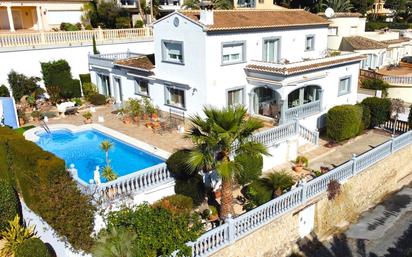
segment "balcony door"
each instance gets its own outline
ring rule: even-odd
[[[263,48],[263,60],[269,62],[278,62],[280,58],[280,38],[272,38],[268,39],[264,39]]]

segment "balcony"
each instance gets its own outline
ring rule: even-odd
[[[137,8],[137,5],[135,0],[119,0],[118,3],[120,7],[125,8]]]
[[[120,60],[128,59],[134,57],[138,57],[142,55],[140,54],[129,52],[122,52],[120,53],[113,53],[103,54],[89,55],[89,65],[93,65],[101,67],[109,68],[113,68],[114,66],[114,62]]]
[[[255,8],[256,6],[256,2],[253,0],[238,0],[237,3],[236,7],[239,9],[244,8]]]
[[[161,0],[160,3],[160,9],[166,11],[173,11],[181,9],[182,5],[181,1],[179,0]]]

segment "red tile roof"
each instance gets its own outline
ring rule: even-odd
[[[115,64],[123,66],[126,66],[131,68],[135,68],[146,71],[150,71],[154,69],[155,67],[154,61],[150,58],[147,56],[141,56],[137,57],[134,57],[126,59],[115,61]]]
[[[385,43],[370,39],[365,37],[359,36],[355,36],[351,37],[344,37],[343,40],[347,43],[355,50],[378,49],[384,49],[388,47],[389,46]]]
[[[284,10],[214,10],[213,15],[214,25],[205,26],[207,31],[214,31],[237,30],[252,29],[275,28],[302,26],[320,26],[318,25],[326,26],[330,23],[325,19],[319,16],[300,9],[288,9]],[[199,22],[200,16],[200,11],[181,11],[179,12],[195,22]]]

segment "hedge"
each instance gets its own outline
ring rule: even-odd
[[[362,107],[354,105],[342,105],[340,106],[336,106],[330,109],[327,114],[326,121],[327,136],[332,140],[338,142],[354,137],[359,133],[362,127],[362,114],[363,112]]]
[[[236,173],[236,181],[241,185],[245,185],[253,181],[258,179],[262,174],[263,162],[263,157],[260,155],[252,156],[245,154],[240,154],[235,157],[235,161],[242,165],[243,172],[240,172]]]
[[[185,180],[190,178],[196,175],[197,171],[193,169],[188,165],[187,166],[187,161],[190,157],[189,156],[190,150],[186,149],[181,149],[172,154],[167,160],[166,163],[168,169],[171,173],[172,176],[177,179]]]
[[[19,215],[19,200],[17,195],[10,183],[4,180],[0,180],[0,231],[1,231],[5,230],[8,226],[8,221],[13,220],[13,218],[17,215]]]
[[[77,187],[76,183],[65,169],[65,162],[52,154],[43,150],[33,142],[27,141],[20,135],[15,134],[12,130],[5,128],[0,128],[0,133],[2,136],[0,142],[0,163],[6,163],[5,169],[0,169],[0,177],[10,179],[18,192],[22,195],[25,202],[29,208],[40,216],[55,230],[57,234],[65,238],[76,249],[90,250],[93,243],[91,236],[94,226],[94,213],[95,209],[92,204],[90,197],[81,193]]]
[[[89,98],[90,103],[94,105],[102,105],[106,104],[106,96],[105,96],[101,94],[93,94],[95,95],[90,95]]]
[[[87,74],[79,74],[79,77],[82,84],[87,83],[91,83],[91,77],[90,73],[85,73]]]
[[[373,128],[373,127],[382,125],[383,124],[390,119],[391,107],[391,103],[390,99],[384,98],[373,97],[369,97],[364,99],[361,103],[361,104],[366,106],[369,108],[371,116],[370,124],[369,128]]]
[[[18,247],[15,254],[15,257],[51,257],[51,255],[48,248],[44,242],[43,242],[38,238],[31,238],[26,240],[21,244]]]
[[[257,206],[259,206],[269,201],[273,198],[273,190],[265,185],[263,181],[259,180],[255,180],[257,181],[254,181],[250,184],[242,189],[242,192],[248,201],[249,201],[245,207],[247,209],[251,209]]]
[[[205,197],[205,190],[202,176],[197,174],[197,175],[186,180],[176,179],[175,189],[175,193],[178,194],[184,195],[189,197],[193,199],[193,204],[196,206],[200,205],[203,201]]]
[[[62,60],[53,61],[49,62],[41,63],[41,68],[44,82],[47,89],[54,86],[58,86],[60,88],[59,93],[61,98],[65,99],[69,99],[77,97],[81,97],[80,81],[72,78],[71,69],[69,65],[66,60],[60,59]]]

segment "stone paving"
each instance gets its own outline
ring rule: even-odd
[[[114,114],[110,113],[114,110],[108,107],[97,107],[95,113],[93,113],[93,122],[98,123],[98,118],[100,116],[104,118],[104,122],[99,123],[100,124],[135,138],[144,142],[155,146],[171,153],[181,148],[186,148],[191,146],[191,142],[175,129],[170,132],[165,132],[161,134],[152,132],[153,130],[144,126],[144,122],[142,120],[139,125],[133,124],[126,124]],[[49,119],[49,124],[59,124],[66,123],[76,125],[80,125],[84,124],[84,119],[82,115],[86,110],[81,110],[77,115],[67,115],[64,117],[58,117]]]

